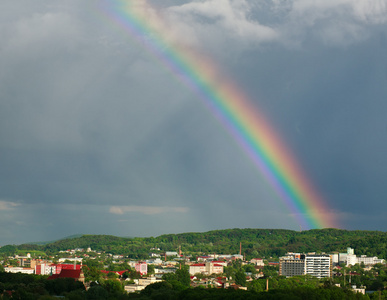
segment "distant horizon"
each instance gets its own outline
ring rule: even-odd
[[[19,246],[17,245],[38,244],[48,244],[63,240],[70,239],[75,239],[87,235],[97,236],[101,235],[132,239],[135,238],[148,238],[152,237],[156,238],[165,235],[175,235],[191,233],[206,233],[214,231],[232,230],[237,229],[243,230],[246,229],[279,230],[287,230],[297,232],[309,231],[314,230],[322,230],[331,229],[347,231],[358,231],[381,232],[387,232],[382,230],[365,230],[357,229],[351,230],[336,228],[323,228],[319,229],[297,230],[282,228],[224,228],[222,229],[218,229],[203,231],[190,231],[175,233],[164,233],[159,235],[149,236],[124,236],[112,234],[95,234],[83,233],[75,234],[56,239],[44,241],[24,242],[17,244],[8,244],[0,245],[0,247],[10,245]]]

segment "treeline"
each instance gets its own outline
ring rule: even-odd
[[[52,254],[61,250],[90,247],[97,251],[103,251],[114,254],[122,254],[134,258],[147,258],[151,248],[160,248],[160,252],[176,251],[180,246],[184,254],[202,254],[217,253],[232,254],[239,253],[240,242],[242,245],[242,252],[247,258],[258,257],[279,257],[289,251],[296,252],[324,252],[328,253],[336,251],[345,252],[348,246],[354,248],[357,255],[377,256],[381,258],[387,258],[387,233],[378,231],[352,231],[336,229],[317,229],[299,232],[290,230],[274,229],[227,229],[198,233],[167,234],[156,237],[140,238],[126,238],[104,235],[84,235],[80,237],[60,240],[46,245],[26,244],[17,246],[10,245],[0,248],[0,252],[7,253],[14,253],[18,251],[42,251],[48,254]]]
[[[227,299],[231,300],[240,299],[245,299],[257,300],[262,299],[283,300],[299,300],[322,299],[340,300],[347,299],[370,299],[368,296],[360,294],[356,294],[349,290],[341,289],[337,287],[329,287],[313,288],[303,287],[292,289],[277,289],[261,292],[227,289],[207,289],[201,288],[187,289],[179,291],[165,285],[159,289],[154,289],[155,283],[146,288],[138,294],[130,297],[132,299],[166,299],[175,300],[190,299],[194,300],[198,299],[202,300]]]
[[[231,289],[199,288],[191,288],[174,280],[155,283],[148,286],[139,293],[127,294],[124,290],[124,286],[116,279],[104,280],[98,283],[94,282],[90,288],[86,290],[83,284],[70,278],[63,278],[51,280],[47,280],[45,276],[20,274],[16,274],[0,272],[0,299],[5,299],[44,300],[62,298],[72,300],[119,299],[168,299],[172,300],[189,299],[195,300],[214,299],[291,299],[295,300],[324,299],[370,299],[369,297],[361,294],[356,294],[347,289],[343,289],[327,284],[317,287],[274,288],[268,291],[240,290]],[[381,296],[385,297],[387,293],[371,295],[371,299],[377,299]]]
[[[0,271],[0,299],[38,299],[50,295],[63,295],[75,291],[84,292],[85,288],[82,283],[71,278],[63,278],[51,280],[47,280],[47,276],[23,274],[19,273],[16,274],[3,272]],[[50,298],[43,298],[46,299],[52,299]]]

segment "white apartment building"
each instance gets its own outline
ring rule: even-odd
[[[310,254],[306,255],[296,253],[298,254],[290,254],[287,256],[280,258],[280,275],[289,277],[308,274],[318,278],[324,278],[332,276],[332,268],[331,257],[328,255],[322,255]]]
[[[305,256],[305,273],[309,275],[311,275],[318,278],[324,278],[331,277],[332,275],[332,270],[331,257],[328,255],[309,255]]]

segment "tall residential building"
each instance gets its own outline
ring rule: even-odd
[[[314,276],[318,278],[324,278],[332,276],[332,264],[330,255],[325,255],[307,254],[309,255],[301,254],[297,254],[291,253],[287,256],[280,258],[280,275],[283,276],[290,277],[300,275],[306,275],[306,274]]]
[[[332,277],[332,268],[331,257],[328,255],[308,255],[306,256],[305,257],[305,273],[309,275],[311,275],[315,277],[320,278]]]

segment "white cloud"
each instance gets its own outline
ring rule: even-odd
[[[387,0],[376,0],[370,1],[358,0],[353,2],[353,11],[355,16],[359,19],[366,23],[376,24],[387,23]]]
[[[13,202],[8,201],[0,200],[0,211],[2,211],[11,210],[20,205],[20,204]]]
[[[206,1],[194,1],[178,6],[172,6],[167,10],[170,21],[180,33],[181,39],[186,43],[205,44],[209,47],[215,48],[219,51],[227,45],[227,52],[231,52],[239,48],[254,47],[268,43],[279,42],[287,46],[301,45],[308,40],[317,41],[322,44],[334,46],[345,46],[367,39],[373,30],[368,27],[387,23],[387,0],[366,1],[362,0],[291,0],[287,1],[279,0],[273,0],[263,3],[256,3],[246,0],[208,0]]]
[[[125,213],[134,212],[142,213],[143,214],[150,215],[166,213],[186,213],[189,209],[186,207],[168,207],[146,206],[111,206],[109,210],[111,214],[117,214],[121,215]]]
[[[208,44],[227,42],[231,39],[235,42],[242,43],[259,43],[265,41],[271,41],[277,39],[277,32],[272,28],[261,24],[250,16],[251,10],[251,5],[249,1],[243,0],[211,0],[202,2],[192,2],[178,6],[173,6],[168,9],[169,16],[173,21],[180,23],[179,28],[183,36],[201,40],[202,43],[204,38]]]
[[[371,1],[359,0],[317,0],[313,1],[307,0],[293,0],[293,6],[292,13],[301,16],[306,20],[314,20],[327,18],[333,16],[353,17],[365,23],[374,24],[387,22],[387,0],[375,0]]]
[[[339,46],[344,46],[358,42],[367,39],[371,33],[369,26],[384,24],[387,22],[387,0],[366,1],[362,0],[317,0],[313,1],[307,0],[294,0],[283,23],[279,25],[283,40],[287,42],[301,43],[308,38],[321,42],[326,45]],[[281,7],[283,3],[276,3]]]

